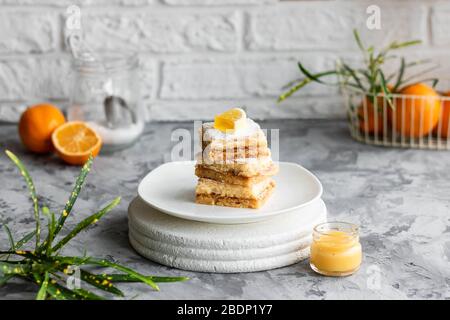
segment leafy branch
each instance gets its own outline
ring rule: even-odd
[[[144,275],[126,266],[105,259],[86,256],[64,256],[59,253],[70,241],[89,226],[96,223],[106,214],[120,203],[120,197],[116,198],[103,208],[80,222],[64,237],[57,239],[59,234],[72,210],[92,165],[92,156],[86,163],[81,170],[69,199],[57,220],[54,213],[46,206],[40,207],[33,181],[26,168],[16,155],[7,150],[6,154],[18,168],[28,187],[33,205],[34,216],[36,220],[35,230],[27,234],[16,242],[11,231],[7,225],[3,223],[3,228],[7,234],[10,245],[9,249],[0,251],[0,286],[15,278],[24,280],[38,285],[37,300],[51,299],[60,300],[80,299],[85,300],[97,300],[106,298],[96,291],[123,297],[123,292],[114,284],[124,282],[136,282],[143,283],[155,290],[159,290],[157,283],[184,281],[189,278],[183,277],[164,277]],[[40,217],[41,212],[47,219],[47,235],[44,241],[40,241],[41,230]],[[114,269],[117,273],[104,273],[96,274],[82,268],[87,266],[92,267]],[[72,288],[68,285],[70,277],[79,276],[79,282],[91,290],[80,288]],[[21,249],[34,238],[35,240],[34,249]]]
[[[326,85],[346,87],[356,90],[369,95],[373,103],[376,103],[376,96],[382,92],[391,107],[393,106],[391,93],[395,92],[412,80],[416,82],[431,81],[434,87],[437,83],[437,79],[433,78],[426,78],[419,80],[416,78],[434,69],[429,69],[413,75],[405,79],[405,69],[416,66],[429,62],[426,60],[421,60],[407,63],[404,58],[400,58],[400,65],[398,70],[389,76],[385,76],[382,67],[387,60],[396,58],[396,56],[390,54],[391,51],[419,44],[421,40],[415,40],[403,42],[394,41],[377,53],[373,46],[366,47],[362,41],[357,30],[353,30],[353,34],[356,43],[362,54],[364,65],[360,68],[354,68],[339,60],[337,61],[335,69],[325,71],[317,73],[309,72],[299,61],[298,66],[303,77],[297,79],[288,83],[284,88],[287,90],[279,96],[278,102],[282,102],[307,85],[312,82],[316,82]],[[323,78],[333,77],[337,77],[338,82],[324,82]],[[395,79],[395,85],[389,86],[387,82]]]

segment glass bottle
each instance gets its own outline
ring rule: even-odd
[[[139,63],[137,55],[117,52],[107,53],[84,53],[73,59],[72,73],[72,83],[68,113],[68,121],[85,121],[101,136],[103,143],[102,150],[111,151],[122,149],[133,144],[140,136],[144,128],[144,120],[143,109],[140,102],[139,77],[138,71]]]

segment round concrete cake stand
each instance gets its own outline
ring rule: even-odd
[[[228,273],[262,271],[282,267],[296,263],[308,257],[311,240],[312,230],[315,225],[326,221],[327,210],[324,202],[320,199],[297,211],[284,214],[265,221],[247,224],[213,224],[180,219],[160,212],[144,203],[138,196],[131,202],[128,210],[129,224],[129,239],[131,244],[138,253],[147,258],[158,263],[168,266],[191,271]]]

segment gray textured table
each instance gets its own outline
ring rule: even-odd
[[[144,273],[164,275],[186,275],[192,279],[187,283],[161,284],[161,292],[153,292],[143,285],[121,285],[128,297],[147,299],[325,299],[375,298],[419,299],[423,298],[450,299],[450,152],[400,150],[368,146],[355,142],[349,136],[344,121],[274,121],[261,124],[266,128],[280,128],[280,160],[298,162],[315,173],[322,181],[324,188],[324,198],[329,210],[329,219],[350,221],[361,225],[361,239],[364,250],[364,262],[359,272],[351,277],[337,279],[318,276],[311,271],[307,261],[292,266],[270,271],[244,274],[214,274],[189,272],[164,267],[146,260],[135,253],[128,243],[126,210],[129,202],[135,196],[138,183],[145,174],[163,162],[175,143],[170,140],[172,130],[180,127],[192,130],[192,123],[150,124],[139,142],[129,149],[97,158],[87,182],[76,205],[73,216],[68,222],[72,225],[117,195],[123,196],[122,203],[96,226],[76,239],[67,251],[82,253],[85,247],[91,255],[110,255]],[[19,144],[15,126],[0,126],[0,145],[2,150],[8,148],[16,152],[26,164],[35,180],[38,192],[51,208],[59,209],[66,200],[79,169],[63,165],[56,157],[35,155],[25,152]],[[24,232],[33,228],[31,208],[25,186],[14,167],[3,153],[0,157],[0,220],[8,222],[12,230]],[[33,298],[36,288],[17,281],[0,288],[0,298]],[[3,231],[0,235],[2,247],[7,245],[6,235]]]

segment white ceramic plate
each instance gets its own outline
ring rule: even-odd
[[[291,211],[299,209],[320,198],[322,194],[322,187],[320,181],[310,172],[298,164],[293,163],[279,162],[280,172],[273,178],[276,182],[276,187],[272,195],[261,209],[249,209],[204,205],[195,203],[195,189],[197,182],[197,178],[194,174],[195,162],[191,161],[184,162],[169,162],[158,167],[145,176],[138,188],[138,193],[142,200],[158,210],[177,217],[190,220],[222,224],[232,224],[249,223],[263,220]]]

